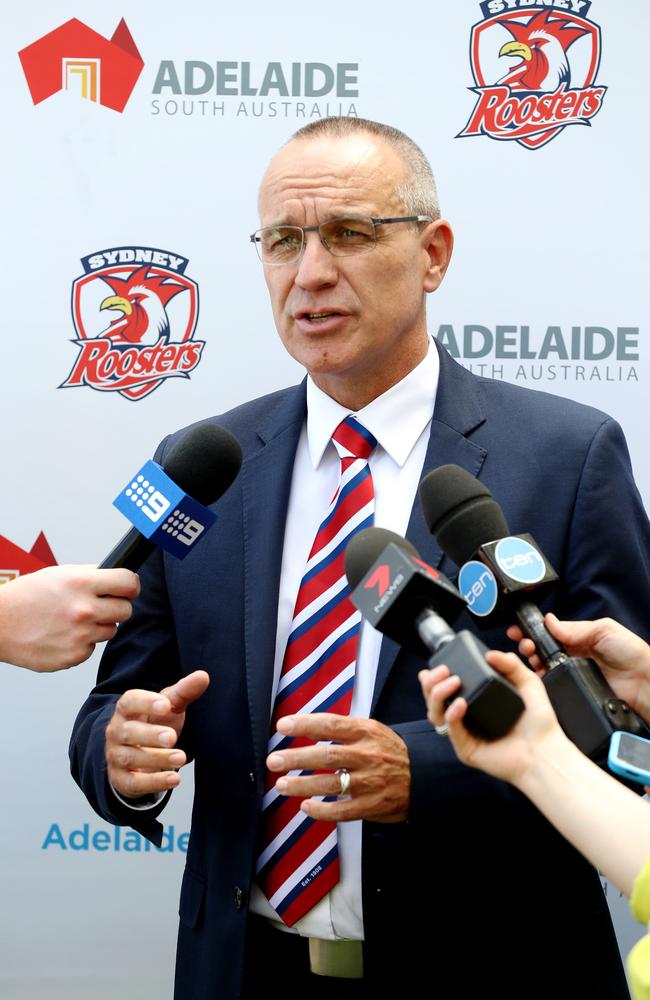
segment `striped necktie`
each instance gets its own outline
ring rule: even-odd
[[[349,589],[344,570],[344,551],[353,534],[373,524],[374,494],[368,459],[377,441],[353,416],[348,416],[331,435],[341,460],[340,482],[314,540],[298,593],[274,707],[268,752],[288,747],[311,745],[311,740],[283,736],[275,731],[278,719],[289,714],[320,712],[350,714],[361,616],[349,600]],[[292,926],[334,887],[339,879],[339,866],[336,823],[310,818],[300,811],[300,797],[283,797],[273,787],[277,776],[267,772],[267,790],[263,802],[263,833],[256,871],[258,882],[276,912],[288,926]]]

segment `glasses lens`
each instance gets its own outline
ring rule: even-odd
[[[300,228],[289,226],[281,226],[277,227],[267,227],[260,230],[256,233],[256,246],[261,260],[266,263],[277,264],[286,263],[298,257],[302,246],[302,232]]]
[[[365,253],[373,249],[376,243],[375,230],[374,224],[370,218],[350,218],[348,219],[339,219],[321,224],[320,229],[321,238],[334,255],[343,256]]]

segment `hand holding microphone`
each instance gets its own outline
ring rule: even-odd
[[[637,635],[618,622],[608,617],[592,621],[561,621],[552,613],[548,613],[543,620],[548,631],[561,643],[570,657],[588,657],[595,661],[617,696],[627,702],[630,707],[646,721],[650,721],[650,646]],[[525,637],[519,626],[512,626],[507,630],[510,638],[518,642],[520,654],[528,659],[531,667],[542,674],[546,672],[531,639]]]
[[[91,566],[66,565],[49,567],[19,577],[0,587],[0,661],[28,668],[38,672],[50,672],[75,666],[88,658],[92,653],[96,643],[106,641],[115,635],[118,624],[131,616],[131,602],[140,592],[138,576],[126,569],[97,569]]]
[[[512,686],[490,668],[485,659],[487,648],[469,631],[454,633],[445,619],[454,619],[464,607],[464,599],[445,576],[422,562],[411,543],[390,531],[378,528],[367,528],[355,535],[345,552],[345,570],[351,589],[351,600],[374,627],[428,660],[431,669],[443,663],[461,678],[467,706],[466,721],[468,728],[490,740],[504,734],[514,723],[523,709],[523,702]]]
[[[461,680],[444,665],[420,672],[419,678],[428,710],[428,719],[437,728],[446,724],[453,745],[460,760],[495,777],[519,786],[534,763],[536,755],[546,752],[550,755],[568,741],[561,729],[540,679],[522,663],[514,653],[488,651],[486,658],[491,667],[518,692],[526,709],[513,727],[498,740],[487,740],[469,728],[466,721],[468,708],[467,701],[463,696]]]
[[[0,660],[40,672],[49,672],[74,666],[91,656],[96,643],[113,638],[119,624],[131,616],[131,602],[139,595],[140,585],[135,572],[155,547],[156,542],[132,527],[97,568],[90,566],[53,566],[18,578],[0,587]],[[174,496],[189,494],[190,509],[199,511],[203,524],[175,510],[174,526],[164,525],[171,540],[177,539],[177,554],[185,555],[216,519],[212,513],[200,508],[219,499],[237,475],[241,462],[241,449],[235,438],[226,429],[214,424],[201,424],[191,429],[170,451],[161,470],[151,462],[155,474],[159,469],[174,489]],[[171,505],[161,493],[138,485],[132,492],[134,509],[150,510],[152,530],[155,518],[161,520]]]
[[[438,725],[443,718],[448,726],[450,739],[460,760],[493,776],[511,783],[522,792],[577,849],[624,893],[630,895],[639,874],[647,863],[650,834],[650,812],[646,804],[584,755],[560,728],[542,681],[513,654],[492,651],[488,656],[489,661],[517,690],[525,702],[526,710],[511,731],[501,739],[491,742],[479,739],[465,727],[463,720],[466,708],[462,697],[455,697],[460,683],[441,667],[434,671],[421,671],[420,678],[432,723]],[[606,619],[608,625],[607,662],[609,667],[626,654],[630,632]],[[650,649],[639,639],[645,649],[644,659],[650,657]],[[581,626],[603,624],[584,622]],[[454,699],[445,710],[449,697]]]
[[[545,593],[557,576],[529,535],[511,536],[502,511],[485,486],[459,466],[447,465],[434,470],[422,480],[420,491],[425,519],[444,552],[460,567],[459,584],[480,624],[489,625],[516,617],[523,634],[534,642],[541,662],[548,670],[544,682],[561,726],[581,751],[598,763],[605,765],[612,733],[618,729],[647,736],[650,732],[624,701],[616,696],[593,660],[569,656],[558,639],[547,629],[541,611],[527,596],[535,589]]]

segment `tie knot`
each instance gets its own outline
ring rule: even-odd
[[[350,415],[343,420],[334,431],[332,438],[341,458],[351,456],[355,458],[368,459],[377,444],[375,437],[354,417]]]

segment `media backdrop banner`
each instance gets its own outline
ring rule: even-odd
[[[121,5],[34,0],[5,8],[2,20],[0,71],[3,127],[2,356],[1,370],[3,490],[0,505],[0,580],[56,562],[99,562],[127,527],[111,501],[169,431],[300,379],[301,371],[280,346],[250,234],[257,227],[256,190],[267,160],[296,128],[327,115],[364,116],[397,125],[418,142],[434,164],[443,210],[457,234],[454,260],[442,288],[428,300],[429,327],[456,359],[473,371],[590,403],[614,415],[625,428],[640,489],[650,498],[650,464],[647,459],[649,214],[648,209],[647,45],[650,11],[644,0],[465,0],[330,2],[325,9],[290,0],[233,5],[122,0]],[[0,870],[0,995],[7,1000],[108,1000],[118,996],[142,1000],[171,996],[179,885],[190,829],[191,771],[166,811],[164,845],[158,851],[132,831],[110,827],[93,814],[68,774],[67,745],[73,720],[94,679],[98,656],[76,670],[47,677],[7,667],[2,670]],[[627,903],[608,890],[624,952],[641,931],[627,915]],[[521,63],[514,50],[534,46],[537,30],[547,35],[546,58]]]

